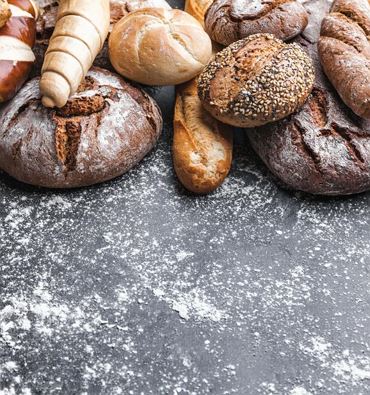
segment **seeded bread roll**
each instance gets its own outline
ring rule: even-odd
[[[162,119],[158,106],[145,92],[132,86],[117,75],[102,69],[92,68],[76,93],[68,101],[65,107],[53,110],[45,108],[41,103],[39,84],[39,78],[34,78],[23,87],[11,102],[0,111],[0,168],[19,181],[38,186],[53,188],[69,188],[87,186],[114,178],[126,172],[139,162],[154,146],[158,139],[162,128]]]
[[[269,33],[273,34],[278,38],[284,41],[291,39],[301,33],[307,25],[308,21],[308,15],[304,7],[297,0],[260,0],[256,1],[236,0],[215,0],[208,10],[205,17],[205,28],[207,32],[214,41],[224,45],[228,45],[236,41],[254,34],[261,33]]]
[[[210,62],[199,77],[198,86],[198,93],[204,107],[217,119],[224,123],[239,127],[255,127],[284,118],[301,107],[312,90],[314,79],[314,71],[312,61],[298,44],[286,44],[269,34],[258,34],[234,43],[217,54],[214,60]]]
[[[198,75],[212,56],[212,47],[211,40],[197,20],[185,12],[177,9],[169,10],[157,8],[147,8],[129,14],[115,25],[109,39],[109,55],[113,66],[118,73],[132,80],[149,85],[176,85],[187,81]]]
[[[311,15],[308,28],[297,38],[298,42],[303,45],[313,60],[316,72],[316,79],[313,91],[300,111],[285,119],[256,129],[248,130],[248,137],[254,149],[270,170],[287,188],[315,194],[335,196],[359,193],[370,190],[370,122],[355,115],[343,102],[338,96],[333,87],[325,76],[320,64],[317,47],[322,19],[327,16],[332,4],[331,0],[309,0],[304,3]]]
[[[323,20],[321,30],[321,35],[318,46],[320,58],[324,71],[344,102],[359,116],[370,120],[370,5],[368,0],[336,0],[333,4],[330,14]]]

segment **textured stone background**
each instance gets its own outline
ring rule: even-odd
[[[226,183],[211,196],[198,198],[187,194],[179,185],[173,173],[170,150],[173,89],[151,90],[164,111],[165,130],[158,148],[132,171],[120,179],[89,189],[66,192],[41,191],[16,183],[3,174],[0,178],[0,394],[76,393],[137,394],[362,394],[370,394],[370,286],[370,194],[341,199],[316,199],[283,191],[273,182],[248,148],[242,134],[238,136],[232,172]]]

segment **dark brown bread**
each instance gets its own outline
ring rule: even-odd
[[[269,33],[273,34],[278,38],[284,41],[291,39],[301,33],[307,25],[308,21],[308,15],[303,6],[297,0],[259,0],[255,1],[239,0],[215,0],[208,10],[205,17],[205,29],[213,40],[224,45],[228,45],[243,38],[259,33]]]
[[[203,105],[215,118],[224,123],[239,127],[255,127],[284,118],[294,112],[302,106],[312,89],[314,78],[313,66],[311,60],[298,44],[286,44],[269,34],[257,34],[236,42],[217,54],[214,60],[209,63],[199,77],[198,86],[199,96]]]
[[[159,109],[153,100],[143,91],[132,86],[119,77],[105,70],[93,68],[75,95],[71,97],[66,106],[57,110],[46,109],[40,102],[39,77],[29,81],[9,104],[0,111],[0,168],[18,180],[33,185],[54,188],[70,188],[90,185],[114,178],[126,172],[136,164],[154,147],[162,128],[162,120]]]
[[[370,45],[369,41],[370,35],[370,5],[368,0],[336,0],[333,4],[330,15],[323,19],[321,30],[321,36],[318,44],[320,59],[325,72],[343,100],[356,114],[366,119],[370,119]]]
[[[316,78],[314,90],[300,112],[282,121],[257,129],[248,131],[249,139],[253,147],[274,175],[278,177],[288,188],[323,195],[342,195],[362,192],[370,189],[370,124],[355,115],[345,106],[323,74],[318,57],[316,44],[318,40],[322,20],[329,10],[331,2],[326,0],[310,0],[305,4],[311,16],[309,25],[304,34],[299,37],[297,41],[306,48],[313,59],[316,70]]]

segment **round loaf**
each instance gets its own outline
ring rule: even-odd
[[[211,41],[199,22],[193,17],[181,10],[171,10],[154,8],[140,10],[132,13],[122,19],[114,27],[109,40],[109,53],[111,62],[116,71],[130,79],[148,85],[176,85],[191,79],[200,73],[211,57],[212,53],[212,46]]]
[[[228,45],[236,41],[254,34],[261,33],[271,33],[281,40],[286,41],[300,34],[306,28],[308,21],[308,15],[304,7],[297,0],[270,0],[266,1],[262,0],[255,1],[237,0],[215,0],[208,10],[205,17],[205,29],[213,40],[224,45]]]
[[[39,78],[35,78],[27,83],[18,94],[0,113],[0,168],[18,180],[33,185],[54,188],[70,188],[90,185],[114,178],[126,172],[136,164],[154,147],[162,128],[162,120],[159,108],[151,98],[141,90],[132,86],[119,77],[105,70],[92,68],[76,94],[70,98],[65,107],[55,110],[47,109],[40,103]]]
[[[214,60],[208,64],[200,76],[198,82],[198,93],[204,107],[217,119],[224,123],[239,127],[253,127],[263,125],[284,118],[299,109],[305,102],[312,89],[314,80],[314,71],[312,62],[308,55],[296,44],[286,44],[269,34],[258,34],[236,42],[217,54]]]
[[[300,111],[281,121],[248,131],[248,137],[254,149],[273,174],[286,188],[302,191],[313,194],[332,196],[354,194],[370,190],[370,123],[354,114],[340,99],[326,77],[320,64],[317,51],[317,46],[322,18],[327,15],[332,2],[328,0],[310,0],[305,4],[311,16],[308,27],[303,35],[298,37],[297,41],[303,45],[313,60],[316,72],[316,79],[313,91]]]

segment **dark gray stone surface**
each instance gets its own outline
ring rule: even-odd
[[[0,394],[209,394],[370,394],[370,286],[370,194],[341,199],[317,199],[285,192],[273,182],[248,148],[241,134],[238,139],[233,169],[226,183],[209,197],[192,197],[180,187],[173,173],[170,150],[173,89],[153,91],[164,111],[166,123],[163,138],[155,151],[130,173],[114,181],[92,188],[67,192],[37,190],[17,183],[4,175],[0,176]]]

